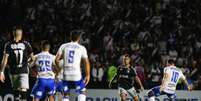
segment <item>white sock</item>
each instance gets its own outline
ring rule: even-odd
[[[86,95],[82,94],[79,94],[78,97],[78,101],[86,101]]]
[[[63,97],[63,101],[69,101],[69,97]]]
[[[150,96],[149,101],[155,101],[155,97],[153,97],[155,96],[151,97]]]

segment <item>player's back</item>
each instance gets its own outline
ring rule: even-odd
[[[56,57],[48,52],[42,52],[36,55],[36,61],[35,63],[37,67],[38,73],[38,78],[55,78],[55,75],[53,71],[53,66],[55,58]]]
[[[164,69],[164,73],[167,73],[168,76],[164,82],[164,88],[165,86],[164,90],[165,92],[170,93],[175,93],[176,87],[176,86],[178,82],[181,78],[184,79],[185,77],[180,69],[174,66],[169,66]]]
[[[79,80],[81,79],[81,75],[80,64],[82,58],[87,58],[88,56],[87,57],[87,52],[85,47],[81,45],[76,42],[70,42],[65,44],[64,44],[60,47],[59,51],[60,51],[62,55],[63,53],[63,61],[64,73],[63,77],[65,80],[74,81]]]

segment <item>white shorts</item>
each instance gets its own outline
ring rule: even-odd
[[[17,74],[11,75],[11,81],[12,87],[16,90],[22,89],[26,90],[29,89],[29,78],[28,74],[24,73],[25,74]]]
[[[127,90],[121,87],[118,87],[118,93],[121,94],[126,94],[126,96],[131,95],[129,96],[134,97],[138,96],[138,95],[134,87],[131,88]]]

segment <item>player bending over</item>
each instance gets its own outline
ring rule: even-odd
[[[168,59],[167,67],[164,68],[164,71],[162,83],[160,86],[157,86],[148,91],[148,93],[149,101],[155,101],[155,97],[157,97],[161,95],[167,95],[169,97],[170,101],[175,101],[176,95],[175,93],[176,87],[177,84],[180,79],[184,82],[188,89],[189,90],[191,90],[191,87],[189,86],[187,81],[181,70],[175,66],[174,61],[175,60],[170,59],[169,61]]]
[[[63,69],[63,93],[64,91],[63,101],[69,101],[70,89],[73,85],[76,89],[76,91],[79,95],[78,96],[78,101],[85,101],[86,99],[86,89],[85,87],[88,83],[90,79],[90,66],[87,53],[86,48],[78,43],[80,39],[81,35],[81,33],[77,31],[73,31],[71,34],[71,42],[61,45],[57,53],[56,58],[56,62],[57,66],[59,66],[59,62],[61,58],[62,58],[64,62],[62,63],[64,64]],[[83,81],[81,73],[80,64],[80,63],[82,59],[85,65],[85,72],[86,76],[84,80]]]
[[[138,76],[137,75],[135,68],[130,64],[131,60],[130,56],[129,55],[125,55],[124,60],[123,59],[124,64],[118,68],[116,75],[115,75],[111,81],[110,80],[109,86],[111,86],[112,80],[113,82],[114,78],[117,78],[118,80],[118,90],[120,95],[121,101],[126,101],[127,96],[130,95],[134,100],[135,101],[139,101],[138,95],[136,89],[135,91],[135,87],[133,85],[135,80],[140,86],[141,90],[144,90],[143,86]]]
[[[53,71],[54,64],[55,58],[55,56],[50,53],[49,54],[50,46],[50,45],[48,41],[43,41],[42,46],[42,52],[36,55],[34,60],[34,64],[36,65],[38,73],[37,78],[36,84],[34,86],[32,90],[31,95],[33,97],[33,101],[38,101],[44,96],[48,95],[49,99],[49,101],[54,101],[54,96],[53,98],[55,91],[55,79],[54,81],[55,75]]]
[[[1,82],[4,82],[5,78],[4,74],[4,70],[7,64],[8,64],[10,68],[11,80],[12,85],[14,92],[14,101],[27,101],[27,91],[29,88],[28,67],[28,61],[30,56],[32,59],[30,60],[33,60],[33,56],[31,45],[26,41],[22,41],[23,31],[21,27],[16,27],[13,32],[14,40],[10,41],[5,44],[4,53],[1,65],[0,72],[0,78]]]

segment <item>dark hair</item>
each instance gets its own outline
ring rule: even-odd
[[[41,47],[43,49],[50,49],[51,46],[50,45],[49,41],[45,40],[43,42],[42,40]]]
[[[172,65],[173,64],[175,64],[175,61],[173,59],[169,59],[167,62]]]
[[[70,36],[72,41],[77,41],[81,36],[82,32],[77,30],[75,30],[71,32],[71,36]]]

